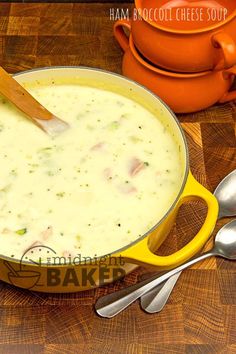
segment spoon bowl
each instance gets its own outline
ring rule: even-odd
[[[230,260],[236,260],[236,220],[234,220],[222,227],[217,234],[215,240],[214,252],[220,256],[221,256]]]
[[[236,170],[234,170],[224,178],[221,182],[217,187],[214,193],[214,194],[217,199],[219,203],[219,218],[223,217],[228,216],[228,217],[236,215]]]

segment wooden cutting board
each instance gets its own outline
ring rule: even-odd
[[[93,312],[93,304],[99,296],[136,282],[151,270],[140,269],[129,275],[123,280],[109,286],[83,293],[56,295],[39,294],[15,288],[4,283],[0,283],[0,353],[6,354],[45,353],[78,353],[115,354],[128,353],[133,354],[148,353],[185,353],[189,354],[200,353],[236,353],[236,263],[221,260],[209,259],[184,272],[173,293],[168,304],[160,314],[149,315],[140,310],[138,301],[112,320],[101,319]],[[120,73],[121,69],[122,52],[112,36],[113,21],[109,20],[110,8],[130,8],[130,4],[6,4],[0,3],[0,64],[11,73],[40,66],[63,65],[82,65],[98,67]],[[199,181],[212,191],[225,175],[236,168],[236,104],[232,102],[226,105],[216,106],[202,112],[179,116],[188,139],[192,172]],[[159,252],[163,254],[168,254],[190,240],[199,228],[206,212],[204,205],[196,203],[182,207],[174,230]],[[215,232],[227,221],[222,220],[217,225]]]

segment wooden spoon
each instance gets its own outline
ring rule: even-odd
[[[10,101],[19,109],[26,114],[28,118],[32,120],[35,124],[51,136],[55,136],[69,128],[69,124],[60,119],[54,115],[50,112],[44,107],[27,91],[12,77],[0,66],[0,93],[6,97]]]

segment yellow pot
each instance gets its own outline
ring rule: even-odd
[[[59,292],[71,292],[85,290],[102,285],[115,280],[131,271],[141,264],[156,267],[156,269],[167,269],[175,267],[193,256],[200,251],[208,239],[215,225],[218,215],[218,204],[215,197],[194,179],[189,169],[189,158],[187,145],[183,131],[175,115],[159,98],[142,86],[128,79],[116,74],[96,69],[81,67],[54,67],[50,68],[37,69],[20,73],[14,76],[16,80],[26,85],[31,85],[35,82],[50,83],[58,83],[85,84],[121,93],[146,107],[167,123],[179,145],[182,156],[183,164],[183,182],[176,199],[162,219],[157,221],[155,226],[141,237],[119,250],[114,250],[113,254],[86,260],[80,257],[74,260],[57,257],[55,251],[43,245],[33,247],[24,254],[20,260],[7,257],[3,255],[0,256],[0,279],[17,286],[38,291],[58,293]],[[206,202],[209,211],[201,229],[193,239],[180,250],[168,256],[160,256],[153,254],[166,238],[174,223],[179,208],[185,201],[199,199]],[[37,262],[29,257],[34,251],[46,253],[48,259],[47,263],[40,262],[40,256]]]

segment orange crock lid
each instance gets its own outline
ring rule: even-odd
[[[235,0],[135,0],[135,6],[142,18],[142,20],[148,23],[152,26],[167,32],[189,34],[205,32],[216,29],[233,20],[236,16],[236,11]],[[152,10],[156,8],[168,8],[187,7],[189,3],[189,8],[197,7],[208,8],[219,7],[228,9],[229,14],[224,21],[220,21],[215,23],[208,26],[204,26],[194,29],[187,28],[187,23],[186,25],[186,29],[182,29],[174,28],[174,21],[172,22],[173,26],[162,25],[160,22],[154,21],[144,16],[144,11],[147,10],[147,11]]]

